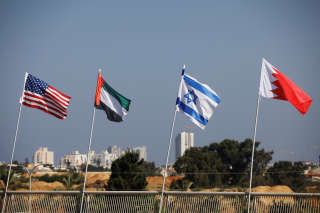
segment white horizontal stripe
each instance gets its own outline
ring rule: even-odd
[[[120,104],[117,99],[116,99],[106,91],[102,88],[101,91],[100,99],[103,103],[120,116],[122,117],[126,115],[127,113],[127,112]]]
[[[191,108],[187,105],[179,100],[181,99],[179,98],[178,97],[176,108],[177,106],[177,111],[180,111],[180,108],[185,114],[185,115],[189,117],[192,122],[193,122],[202,129],[204,129],[206,124],[208,121],[208,120],[204,118]]]
[[[65,109],[69,108],[68,107],[68,104],[66,107],[66,105],[62,103],[58,100],[57,99],[52,97],[47,93],[46,92],[45,96],[42,96],[47,100],[49,100],[55,103],[59,106]]]
[[[203,93],[203,94],[208,96],[208,98],[210,98],[215,102],[221,103],[220,102],[220,98],[214,90],[210,88],[207,84],[199,82],[198,80],[189,75],[185,74],[185,76],[184,80],[186,81],[187,85],[193,87],[193,85],[197,86],[193,89],[199,90],[198,91]],[[190,78],[189,79],[189,80],[186,79]],[[194,82],[194,83],[192,82],[193,80]],[[191,78],[191,82],[190,80]],[[189,84],[190,83],[192,84]],[[208,91],[205,91],[206,90]]]
[[[44,105],[46,105],[53,108],[54,109],[55,109],[60,113],[66,116],[67,115],[65,111],[62,111],[62,110],[58,108],[54,105],[48,102],[44,101],[40,99],[38,99],[34,97],[28,96],[27,95],[24,97],[24,101],[28,101],[30,102],[30,100],[32,101],[32,100],[35,101],[40,102]],[[25,98],[29,99],[31,99],[29,100],[25,100]]]
[[[65,112],[67,108],[67,107],[61,104],[61,103],[54,99],[50,97],[45,95],[46,96],[42,96],[36,93],[31,92],[29,91],[25,91],[26,95],[25,93],[25,96],[31,97],[27,95],[30,94],[38,97],[41,98],[45,99],[45,101],[52,102],[61,107],[62,108],[61,110],[60,108],[61,112],[63,108]]]
[[[219,105],[207,96],[197,90],[194,89],[186,84],[184,80],[182,80],[181,83],[179,90],[179,95],[180,101],[181,101],[191,108],[197,113],[202,116],[206,119],[209,120],[211,117],[215,108]],[[184,97],[184,95],[189,93],[190,90],[193,90],[196,96],[197,96],[196,103],[192,102],[188,103],[187,100],[188,99]]]
[[[45,91],[51,94],[53,96],[58,100],[62,102],[61,103],[65,104],[67,106],[70,104],[64,100],[59,97],[61,96],[57,96],[54,92],[49,89],[51,88],[49,88]]]
[[[62,99],[66,101],[67,102],[69,102],[70,99],[65,97],[62,95],[61,95],[59,91],[52,87],[50,87],[47,89],[53,92]]]
[[[67,116],[65,115],[50,109],[49,108],[37,103],[25,100],[22,101],[33,106],[39,106],[39,107],[44,109],[52,113],[64,118]]]
[[[68,107],[69,103],[69,102],[64,101],[64,100],[59,98],[59,96],[58,96],[54,93],[51,91],[47,89],[45,95],[45,96],[49,96],[47,97],[49,98],[56,101],[57,102],[61,105],[66,106],[64,107]]]
[[[211,106],[215,108],[218,106],[218,103],[213,100],[201,92],[192,88],[193,87],[188,87],[189,89],[193,89],[194,92],[198,98],[198,101],[202,103],[201,104],[205,102],[208,102],[208,106]]]
[[[194,90],[194,92],[198,98],[196,101],[197,105],[197,107],[203,116],[209,120],[213,113],[213,109],[217,107],[218,105],[217,103],[213,101],[202,93],[196,90]]]

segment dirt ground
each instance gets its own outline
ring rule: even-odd
[[[111,175],[111,172],[89,172],[87,178],[87,186],[86,190],[94,191],[97,190],[105,190],[104,188],[107,184],[108,181]],[[32,190],[47,191],[62,190],[66,190],[65,186],[61,183],[56,181],[57,182],[50,183],[39,181],[33,181],[32,186]],[[259,192],[280,193],[294,193],[288,186],[259,186],[251,189],[254,192]],[[145,190],[152,191],[161,191],[162,187],[163,177],[161,176],[154,176],[152,177],[147,177],[148,184]],[[223,188],[216,188],[204,189],[200,191],[209,192],[225,191],[230,192],[237,192],[240,190],[237,187],[225,189]],[[183,178],[183,176],[169,176],[166,180],[166,184],[165,189],[168,190],[172,182]],[[318,192],[320,189],[320,185],[316,186],[311,186],[306,188],[307,192]],[[82,187],[82,184],[78,185],[75,185],[72,187],[75,191]],[[5,185],[2,180],[0,183],[0,190],[4,189]],[[21,190],[28,190],[28,185],[29,184],[25,183],[25,189],[18,189]],[[33,177],[39,177],[45,174],[37,174]]]
[[[148,181],[147,190],[150,191],[160,191],[162,189],[163,177],[161,176],[155,176],[151,177],[147,177],[147,183]],[[168,189],[173,181],[178,180],[183,178],[183,176],[168,176],[166,180],[165,188]]]

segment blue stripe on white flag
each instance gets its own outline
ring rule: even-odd
[[[205,126],[207,124],[208,120],[206,119],[201,115],[195,111],[195,110],[188,106],[184,103],[178,98],[177,97],[176,103],[183,112],[184,112],[193,118],[201,124]]]
[[[196,89],[202,93],[207,96],[215,102],[219,104],[221,100],[220,99],[219,97],[210,91],[206,88],[204,87],[199,83],[190,78],[185,75],[184,74],[184,79],[187,84]]]

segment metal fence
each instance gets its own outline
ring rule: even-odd
[[[247,212],[247,205],[248,193],[242,192],[165,192],[163,212],[183,212],[201,213],[206,212],[229,213],[243,213]],[[81,193],[78,191],[36,191],[31,192],[23,191],[8,191],[5,213],[18,212],[47,213],[63,213],[80,212]],[[135,192],[128,191],[126,192],[85,192],[84,208],[83,212],[90,213],[110,212],[133,213],[151,213],[158,212],[161,192],[155,192],[146,191]],[[320,194],[300,193],[283,194],[267,193],[252,193],[251,212],[254,213],[320,213]],[[3,192],[0,192],[0,208],[3,204]]]

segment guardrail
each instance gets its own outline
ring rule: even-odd
[[[199,213],[207,212],[230,213],[242,213],[247,212],[247,205],[248,193],[244,192],[170,192],[164,194],[163,212],[177,212],[182,213],[186,212]],[[85,195],[83,212],[90,213],[100,212],[147,213],[151,213],[158,212],[161,193],[156,191],[86,191]],[[7,191],[7,201],[5,211],[6,213],[17,212],[48,213],[64,213],[79,212],[80,208],[81,195],[80,191]],[[252,193],[251,212],[258,213],[320,213],[320,193],[292,193],[288,194],[270,193]],[[0,192],[0,207],[2,207],[3,192]]]

